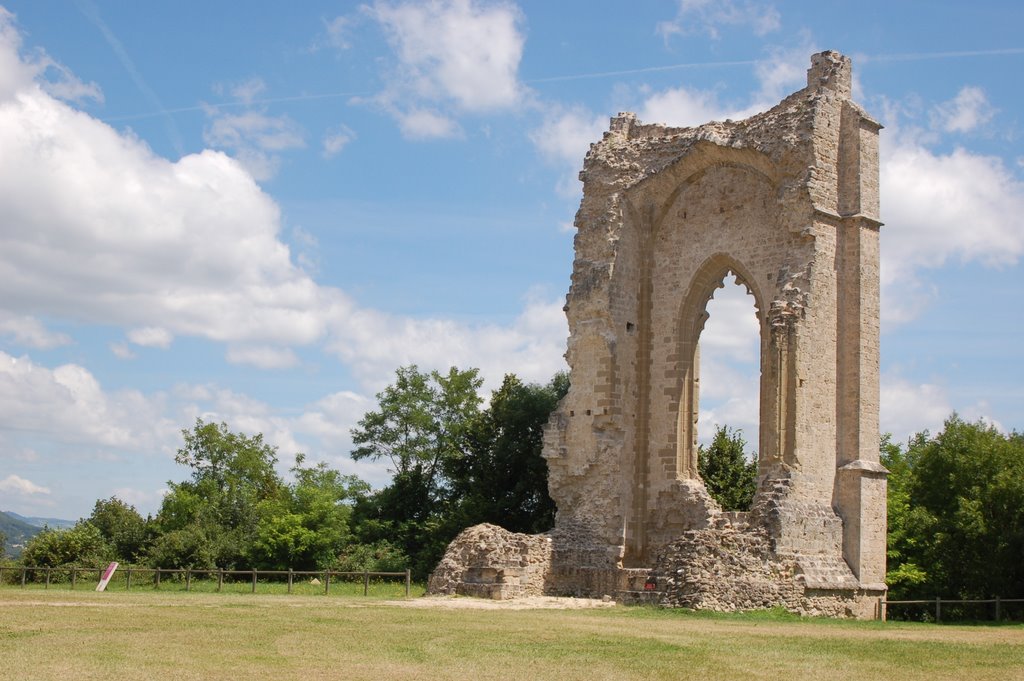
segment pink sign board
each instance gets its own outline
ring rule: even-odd
[[[104,591],[108,583],[113,575],[119,564],[118,562],[111,562],[103,573],[100,581],[95,590],[100,592]]]

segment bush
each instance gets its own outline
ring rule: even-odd
[[[113,549],[105,540],[99,530],[89,522],[83,521],[68,529],[56,530],[47,528],[28,541],[22,553],[20,561],[22,565],[37,567],[53,567],[77,565],[90,567],[103,564],[113,559]]]
[[[405,570],[409,563],[408,557],[397,547],[384,539],[371,544],[351,544],[338,556],[331,569],[343,572],[356,572],[360,571],[381,572],[400,572]]]

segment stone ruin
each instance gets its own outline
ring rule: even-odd
[[[452,544],[429,582],[429,591],[503,598],[537,594],[586,596],[720,610],[778,607],[805,614],[871,617],[885,589],[886,471],[879,463],[879,274],[878,123],[851,100],[851,62],[836,51],[812,55],[806,86],[770,110],[747,119],[680,128],[641,123],[631,112],[615,116],[602,140],[590,146],[581,175],[585,192],[576,219],[575,259],[567,305],[571,389],[550,418],[543,441],[551,495],[558,507],[555,529],[541,536],[519,535],[488,524],[466,530]],[[724,512],[707,492],[697,472],[697,424],[700,378],[699,342],[709,300],[730,273],[753,295],[760,328],[761,365],[758,488],[749,512]]]

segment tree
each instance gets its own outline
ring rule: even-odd
[[[272,569],[284,569],[291,568],[303,570],[324,569],[332,566],[350,541],[351,534],[349,524],[352,503],[369,492],[369,485],[354,476],[345,476],[329,468],[323,462],[306,467],[304,454],[297,454],[295,466],[291,470],[296,480],[280,498],[264,502],[252,552],[257,564]]]
[[[895,474],[890,476],[890,502],[897,509],[889,539],[890,574],[900,575],[915,569],[922,573],[918,580],[894,580],[894,597],[933,597],[937,595],[966,598],[1024,598],[1024,436],[1018,433],[1003,434],[990,424],[980,421],[970,424],[954,414],[945,422],[943,431],[933,437],[921,432],[909,441],[906,452],[888,452],[883,461]]]
[[[104,539],[111,545],[118,560],[129,562],[134,561],[143,554],[146,535],[146,522],[134,507],[122,501],[115,496],[107,500],[97,500],[88,521],[99,530]]]
[[[445,376],[434,370],[429,374],[419,372],[416,365],[397,369],[395,383],[377,395],[379,409],[367,413],[352,432],[354,443],[359,446],[352,452],[352,459],[388,459],[392,465],[396,480],[402,480],[410,492],[415,492],[422,511],[428,511],[447,481],[444,477],[445,464],[464,456],[467,448],[467,433],[481,401],[476,392],[482,384],[476,369],[460,371],[453,366]]]
[[[21,555],[22,565],[35,567],[82,566],[91,567],[106,563],[113,557],[112,547],[107,543],[98,528],[87,521],[79,521],[74,527],[60,530],[46,528],[28,541]]]
[[[891,442],[891,435],[884,434],[881,441],[880,456],[881,463],[890,471],[887,481],[887,567],[886,582],[890,591],[890,597],[897,599],[927,581],[927,574],[924,568],[915,561],[922,555],[923,543],[929,539],[920,536],[914,531],[915,517],[920,516],[911,508],[910,491],[913,471],[912,448],[905,452],[898,445]]]
[[[277,462],[276,449],[264,443],[262,433],[248,438],[244,434],[230,432],[226,424],[205,423],[198,418],[193,431],[182,430],[184,445],[175,456],[176,462],[191,468],[196,487],[214,495],[220,503],[220,521],[230,526],[243,526],[251,523],[251,512],[256,503],[272,497],[280,490],[282,483],[274,468]]]
[[[151,563],[161,567],[229,568],[249,564],[251,551],[260,521],[260,513],[273,506],[268,503],[282,495],[283,484],[275,469],[277,458],[275,448],[265,443],[261,433],[251,437],[231,432],[226,424],[205,423],[198,418],[193,430],[182,430],[184,444],[176,454],[175,461],[192,469],[192,479],[180,483],[168,482],[169,493],[165,496],[155,522],[158,537],[149,553]]]
[[[568,390],[568,375],[560,372],[547,385],[525,384],[513,374],[506,375],[500,388],[493,392],[488,408],[477,417],[471,430],[471,455],[453,462],[451,477],[456,485],[461,507],[456,532],[467,526],[485,522],[493,523],[515,532],[537,533],[551,529],[554,523],[555,504],[548,494],[548,473],[546,461],[542,457],[543,431],[551,413]]]
[[[708,449],[700,446],[698,450],[698,471],[709,493],[726,511],[745,510],[750,508],[756,489],[757,465],[755,455],[754,460],[748,460],[744,450],[746,443],[742,437],[742,431],[731,429],[727,426],[719,426]]]
[[[477,392],[482,383],[476,369],[461,371],[453,367],[445,374],[420,372],[415,365],[397,369],[395,382],[377,395],[378,409],[365,414],[351,434],[357,447],[352,453],[353,459],[388,460],[395,475],[391,484],[356,506],[362,527],[360,539],[369,544],[382,540],[397,541],[411,560],[418,575],[425,575],[439,558],[447,543],[442,527],[442,519],[451,502],[449,473],[457,461],[465,457],[469,449],[469,432],[481,402]]]

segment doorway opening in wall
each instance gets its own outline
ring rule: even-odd
[[[756,487],[760,407],[761,348],[760,328],[754,297],[732,272],[728,272],[706,306],[707,320],[699,338],[699,356],[700,398],[697,427],[698,443],[698,470],[709,492],[726,511],[745,511],[750,509]]]

